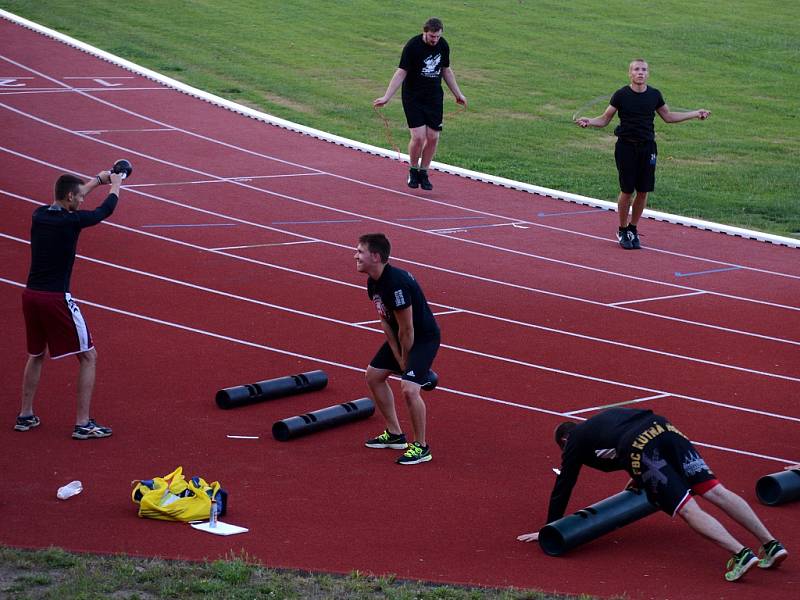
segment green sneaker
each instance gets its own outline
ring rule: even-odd
[[[758,564],[759,568],[766,569],[779,566],[782,561],[788,556],[788,553],[781,543],[776,540],[772,540],[761,547],[758,552],[759,562]]]
[[[399,450],[402,449],[406,449],[408,445],[404,434],[391,434],[388,430],[384,430],[384,432],[374,438],[370,439],[365,442],[365,446],[369,448],[376,448],[381,449],[386,448]]]
[[[432,460],[432,456],[429,446],[423,446],[418,443],[420,442],[415,442],[407,447],[408,448],[404,454],[398,458],[396,462],[403,465],[411,465],[429,461]]]
[[[728,560],[725,575],[725,580],[733,582],[739,579],[751,568],[758,563],[758,557],[754,554],[750,548],[744,547],[739,553],[735,554]]]

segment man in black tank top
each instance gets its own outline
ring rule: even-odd
[[[615,159],[619,175],[620,191],[618,203],[619,229],[617,235],[620,246],[626,249],[637,249],[641,247],[637,228],[638,222],[645,208],[648,193],[654,190],[657,149],[655,140],[654,121],[656,111],[666,123],[677,123],[693,119],[705,120],[710,115],[710,111],[703,109],[687,112],[671,112],[660,91],[647,85],[649,74],[649,65],[644,59],[636,59],[630,63],[628,72],[630,84],[616,91],[611,98],[609,105],[601,116],[594,118],[581,117],[575,121],[579,127],[605,127],[618,111],[620,122],[614,132],[618,139],[615,149]]]

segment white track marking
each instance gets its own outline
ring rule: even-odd
[[[623,305],[653,301],[679,298],[697,295],[701,295],[707,293],[702,291],[692,292],[684,294],[680,294],[656,297],[652,297],[640,299],[624,301],[620,302],[609,303],[608,306],[614,306],[614,307]]]
[[[240,181],[247,182],[259,179],[272,179],[281,178],[300,177],[319,176],[325,174],[319,173],[292,173],[280,175],[268,175],[244,176],[199,180],[175,182],[161,182],[138,184],[125,184],[126,189],[133,188],[151,187],[174,186],[190,185],[226,183],[234,181]],[[76,133],[87,133],[85,132],[76,131]]]
[[[610,307],[605,303],[567,295],[461,272],[405,259],[398,257],[393,257],[393,261],[406,263],[426,269],[434,270],[465,277],[481,281],[564,299],[574,300],[596,306],[635,313],[665,320],[687,324],[794,345],[800,346],[800,342],[771,336],[738,330],[721,326],[678,318],[626,307]],[[210,215],[259,228],[322,243],[352,251],[352,246],[332,242],[318,238],[281,229],[271,226],[246,220],[171,200],[138,190],[130,191],[158,201],[192,210],[206,215]],[[15,151],[1,146],[1,150],[30,161],[63,171],[70,170]],[[268,263],[260,263],[267,266],[287,270],[291,269]],[[6,191],[10,195],[27,201],[31,200]],[[438,305],[447,308],[458,308],[445,305]],[[198,245],[198,249],[208,250]],[[244,258],[236,255],[229,255],[239,258]],[[530,325],[539,328],[543,327]]]
[[[739,406],[671,392],[666,390],[659,390],[546,366],[507,357],[442,343],[441,347],[474,356],[580,379],[636,390],[641,390],[661,395],[667,395],[715,406],[792,421],[800,422],[800,418]],[[287,307],[195,284],[86,256],[78,254],[77,258],[119,270],[224,297],[323,321],[369,331],[373,333],[382,333],[378,329],[352,323],[338,319]],[[24,244],[28,241],[1,232],[0,237]],[[800,382],[799,378],[790,378],[786,376],[772,375],[770,376]]]
[[[223,250],[246,249],[262,247],[268,247],[303,244],[318,243],[314,240],[301,240],[299,241],[285,242],[269,243],[248,245],[236,246],[222,247],[210,248],[210,250]]]
[[[189,326],[152,317],[97,303],[81,298],[76,298],[80,303],[128,317],[231,343],[264,350],[284,355],[337,367],[347,370],[363,373],[364,368],[269,346],[204,330]],[[504,400],[445,387],[437,386],[438,391],[540,413],[583,420],[581,417],[572,417],[565,413]],[[798,460],[789,460],[751,452],[698,442],[692,442],[698,445],[715,449],[787,464],[796,464]],[[0,282],[24,289],[24,284],[0,277]]]
[[[655,395],[649,396],[626,401],[580,409],[566,412],[565,414],[571,416],[582,413],[598,410],[602,410],[610,408],[643,402],[663,398],[670,396],[666,394],[657,394]]]
[[[588,234],[578,233],[568,229],[550,226],[535,222],[519,220],[510,217],[463,207],[415,195],[368,183],[363,181],[316,169],[230,144],[192,131],[180,129],[185,134],[262,158],[309,169],[358,184],[388,192],[412,197],[418,200],[473,213],[491,216],[509,221],[515,221],[528,225],[610,242],[616,244],[616,242],[605,237]],[[688,255],[670,251],[648,248],[649,251],[665,253],[671,255],[718,264],[736,267],[782,277],[800,279],[800,275],[795,275],[773,271]],[[172,127],[172,125],[127,109],[89,94],[84,94],[88,99],[105,105],[114,109],[163,126]],[[0,54],[1,59],[59,85],[65,84],[45,74]],[[592,269],[586,266],[558,261],[564,264],[570,264],[578,268]],[[464,240],[460,238],[450,238],[458,239],[467,243],[479,243],[472,240]],[[678,287],[684,287],[663,282],[655,282]],[[552,260],[545,257],[536,257],[542,260]],[[620,276],[633,277],[620,274],[616,274]]]
[[[263,189],[238,181],[229,181],[230,184],[302,204],[404,229],[489,249],[541,260],[555,264],[572,267],[602,274],[645,283],[692,291],[703,291],[710,295],[800,312],[800,307],[780,304],[762,300],[655,280],[621,273],[547,257],[531,253],[450,235],[431,232],[427,230],[347,210],[341,209],[293,196]],[[0,107],[47,126],[127,153],[170,166],[217,179],[222,179],[220,176],[182,165],[122,146],[81,134],[31,114],[25,112],[0,102]]]

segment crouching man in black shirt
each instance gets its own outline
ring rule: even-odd
[[[765,527],[745,500],[722,485],[689,440],[665,418],[650,411],[625,408],[614,408],[603,411],[582,423],[564,422],[555,430],[555,438],[562,451],[562,465],[550,497],[547,524],[563,517],[573,488],[583,464],[604,471],[626,470],[633,480],[632,484],[646,491],[649,501],[671,516],[679,515],[694,530],[734,554],[727,563],[725,579],[735,581],[756,564],[763,569],[777,566],[789,554]],[[703,510],[694,499],[693,495],[699,495],[716,505],[756,537],[762,544],[758,556],[732,536],[718,520]],[[518,536],[519,541],[538,541],[538,532]]]
[[[368,275],[367,288],[369,298],[375,304],[386,339],[366,370],[366,379],[373,399],[386,422],[386,430],[375,438],[369,440],[364,444],[370,448],[406,449],[405,453],[397,459],[398,464],[411,465],[431,461],[432,455],[426,440],[426,407],[420,392],[422,386],[430,382],[430,369],[440,344],[440,330],[419,285],[411,274],[388,263],[391,246],[384,234],[365,234],[360,237],[355,255],[357,270]],[[414,436],[413,444],[408,444],[400,426],[396,412],[393,394],[387,380],[391,374],[401,374],[401,391],[409,410]]]

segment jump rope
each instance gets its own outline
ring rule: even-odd
[[[382,121],[385,135],[388,143],[390,147],[397,155],[398,160],[402,160],[400,150],[397,144],[395,143],[390,122],[388,118],[382,113],[380,108],[373,105],[373,109],[378,118]],[[450,111],[444,114],[443,119],[452,120],[460,115],[465,114],[467,109],[466,105],[459,104],[456,110]]]

